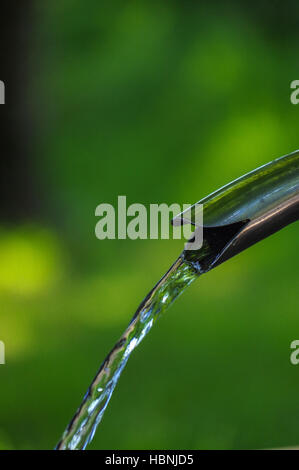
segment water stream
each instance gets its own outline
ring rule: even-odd
[[[126,330],[104,361],[92,383],[84,397],[82,402],[75,415],[68,426],[56,448],[58,450],[83,450],[92,439],[105,411],[120,376],[132,352],[148,333],[156,321],[179,295],[198,277],[199,273],[197,269],[179,257],[173,265],[142,302]]]
[[[131,353],[147,334],[160,316],[183,291],[201,274],[210,270],[260,240],[298,219],[299,195],[299,153],[298,151],[263,166],[225,186],[193,206],[186,212],[176,217],[176,223],[182,224],[189,223],[194,224],[196,213],[202,203],[205,207],[205,222],[202,248],[193,250],[187,247],[170,269],[151,291],[141,304],[125,332],[104,361],[75,415],[63,435],[56,449],[67,450],[84,449],[92,439],[106,409],[114,389]]]

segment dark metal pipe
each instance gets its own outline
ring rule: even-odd
[[[192,206],[186,211],[173,218],[172,224],[176,225],[189,223],[196,226],[196,216],[201,204],[203,211],[203,247],[198,250],[185,250],[182,255],[185,260],[197,266],[201,272],[205,272],[215,267],[261,240],[267,237],[293,222],[299,219],[299,151],[276,160],[253,171],[225,186]]]

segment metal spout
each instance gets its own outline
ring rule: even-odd
[[[199,268],[201,272],[206,272],[224,262],[237,254],[295,221],[299,219],[299,150],[273,161],[241,177],[218,190],[195,204],[172,220],[173,225],[180,225],[189,223],[196,226],[196,216],[200,203],[203,207],[203,247],[198,250],[185,250],[182,255],[183,259]]]

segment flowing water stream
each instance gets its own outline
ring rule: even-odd
[[[175,218],[179,224],[191,223],[195,226],[196,212],[202,203],[205,208],[205,222],[202,248],[193,250],[187,247],[170,269],[151,291],[141,304],[125,332],[104,361],[83,399],[82,403],[63,435],[56,449],[67,450],[84,449],[93,437],[106,409],[114,389],[131,353],[147,334],[157,319],[186,288],[201,274],[210,270],[245,249],[299,218],[299,150],[263,166],[223,187]]]
[[[104,361],[83,399],[82,403],[64,433],[56,448],[58,450],[83,450],[92,439],[106,409],[115,387],[131,353],[147,334],[160,316],[171,304],[199,275],[200,271],[191,264],[184,261],[180,256],[170,269],[151,291],[141,304],[126,330]]]

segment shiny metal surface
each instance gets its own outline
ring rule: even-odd
[[[203,231],[204,243],[210,247],[208,259],[203,263],[203,250],[183,251],[183,258],[190,262],[195,263],[200,260],[201,266],[205,266],[206,272],[239,253],[250,246],[267,237],[293,222],[299,219],[299,150],[289,155],[280,158],[249,173],[227,185],[195,204],[190,208],[177,216],[172,221],[174,225],[190,223],[196,225],[196,213],[199,209],[199,204],[203,205]]]

